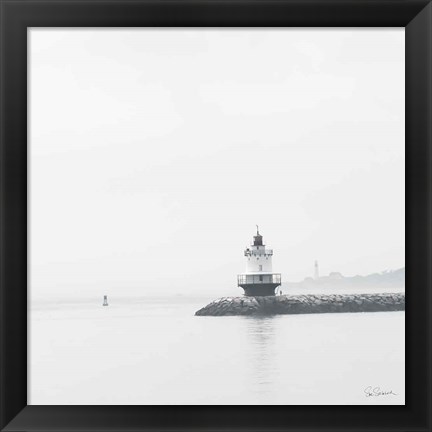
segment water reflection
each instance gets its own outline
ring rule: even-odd
[[[247,345],[249,352],[248,358],[249,362],[250,382],[254,384],[252,390],[255,393],[264,396],[272,391],[279,374],[275,360],[277,353],[275,329],[275,317],[245,317],[246,332],[247,338]]]

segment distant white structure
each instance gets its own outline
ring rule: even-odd
[[[108,304],[107,295],[104,295],[104,299],[103,306],[108,306]]]
[[[331,279],[337,280],[344,279],[344,276],[339,272],[331,272],[328,277]]]
[[[275,295],[275,290],[281,283],[281,273],[272,273],[272,262],[273,250],[267,249],[263,243],[263,237],[261,236],[257,224],[257,233],[253,238],[253,242],[251,246],[246,248],[244,252],[246,259],[246,272],[238,275],[238,285],[244,289],[245,295],[250,296],[271,296]]]
[[[314,269],[314,279],[317,280],[319,279],[319,269],[318,262],[319,261],[315,260]]]

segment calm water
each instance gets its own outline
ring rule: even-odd
[[[404,312],[340,314],[289,315],[262,318],[242,317],[195,317],[193,313],[213,298],[168,297],[170,298],[110,299],[110,307],[101,307],[101,299],[92,299],[78,303],[55,302],[34,304],[29,313],[29,404],[404,404]],[[378,386],[383,390],[392,390],[397,395],[366,397],[366,386]]]

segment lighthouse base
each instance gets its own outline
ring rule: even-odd
[[[243,288],[245,296],[274,296],[275,294],[275,289],[281,284],[250,284],[246,285],[239,285]]]

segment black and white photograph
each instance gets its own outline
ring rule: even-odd
[[[29,405],[405,405],[405,27],[275,28],[146,27],[138,28],[28,28],[28,295],[27,396]]]

